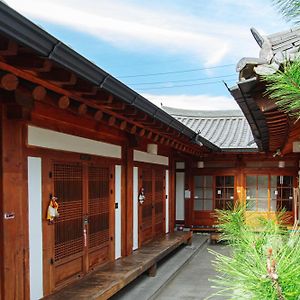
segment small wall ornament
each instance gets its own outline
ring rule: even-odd
[[[50,225],[51,224],[53,223],[54,219],[59,217],[58,208],[59,205],[58,204],[56,200],[58,199],[57,197],[53,196],[52,197],[49,203],[47,213],[47,219]]]
[[[138,200],[140,204],[143,204],[145,200],[144,188],[142,187],[140,190],[138,197]]]

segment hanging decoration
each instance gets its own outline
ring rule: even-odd
[[[138,196],[138,200],[140,204],[143,204],[145,200],[144,188],[142,187],[140,190],[140,192]]]
[[[53,196],[52,196],[48,206],[47,215],[47,219],[50,224],[53,223],[54,219],[59,217],[58,208],[59,205],[58,204],[56,200],[58,199],[57,197]]]

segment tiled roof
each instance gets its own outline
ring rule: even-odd
[[[251,28],[251,32],[261,49],[258,58],[252,58],[246,57],[241,59],[237,65],[237,71],[240,72],[240,79],[248,79],[255,76],[256,74],[263,75],[271,73],[275,73],[283,62],[288,60],[292,61],[299,57],[300,43],[300,27],[296,27],[288,30],[273,34],[265,36],[260,35],[256,29]]]
[[[297,28],[292,28],[288,30],[273,34],[267,36],[266,39],[268,39],[271,45],[272,49],[274,53],[281,52],[292,52],[294,53],[299,51],[300,41],[300,27],[295,27]]]
[[[204,111],[188,110],[166,107],[162,107],[165,111],[188,127],[219,147],[224,150],[253,150],[257,149],[249,124],[241,111],[237,110]]]
[[[261,84],[261,80],[260,75],[274,74],[286,61],[293,61],[300,57],[300,27],[296,27],[288,30],[265,36],[259,34],[257,30],[253,28],[251,30],[253,36],[260,47],[260,51],[258,57],[244,57],[238,63],[236,68],[239,73],[239,81],[236,86],[230,88],[230,92],[244,113],[252,130],[253,135],[260,151],[276,151],[284,146],[289,129],[289,123],[285,114],[277,109],[276,105],[272,105],[269,101],[269,109],[263,108],[257,99],[259,92],[261,100],[265,83]]]

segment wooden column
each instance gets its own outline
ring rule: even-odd
[[[23,141],[22,122],[19,120],[8,120],[7,117],[6,107],[0,106],[1,127],[0,132],[0,146],[1,158],[0,162],[1,174],[0,186],[1,196],[1,204],[0,208],[1,212],[0,251],[0,257],[1,261],[0,268],[1,293],[2,299],[28,299],[28,283],[26,279],[28,276],[28,241],[27,237],[28,225],[27,202],[24,198],[24,193],[26,181],[23,175],[24,162],[23,161]]]
[[[246,204],[245,201],[245,196],[244,177],[244,168],[245,164],[243,160],[243,156],[239,155],[237,158],[236,163],[236,171],[237,169],[236,178],[236,189],[235,194],[236,192],[235,199],[240,203]]]
[[[172,232],[174,231],[175,225],[175,203],[176,205],[175,198],[176,196],[175,187],[176,171],[174,157],[173,150],[170,154],[169,165],[169,231]]]
[[[123,220],[122,225],[124,224],[123,228],[125,228],[125,232],[122,236],[122,255],[126,256],[131,254],[133,250],[133,192],[133,148],[128,146],[124,146],[123,154],[125,170],[125,179],[123,185],[125,188],[125,201],[124,210],[122,210],[122,218]]]
[[[192,161],[190,160],[186,160],[185,163],[185,190],[189,190],[191,194],[192,192],[192,181],[193,179],[191,171],[192,169]],[[184,200],[185,212],[185,226],[186,226],[190,227],[192,223],[192,200],[191,195],[189,198],[185,198]]]

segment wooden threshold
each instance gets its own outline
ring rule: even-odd
[[[49,300],[68,299],[108,299],[147,270],[150,276],[155,276],[156,266],[157,262],[166,256],[182,244],[191,244],[192,232],[178,231],[177,232],[166,234],[135,251],[131,255],[106,264],[77,282],[51,295],[44,298]]]

